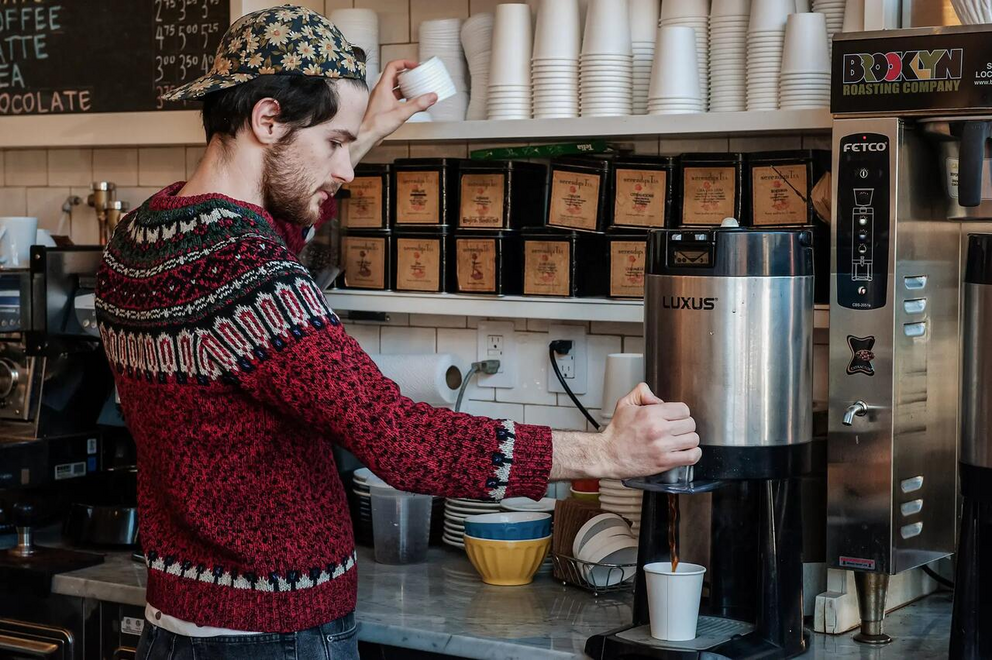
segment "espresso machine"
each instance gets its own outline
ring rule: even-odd
[[[813,422],[812,387],[813,279],[812,232],[804,230],[746,229],[729,226],[717,229],[654,230],[649,236],[645,303],[646,381],[662,400],[688,402],[696,421],[703,457],[694,467],[624,483],[644,490],[632,626],[590,638],[585,651],[594,658],[737,659],[795,657],[806,650],[808,636],[803,625],[803,537],[800,478],[811,470]],[[644,564],[670,560],[668,494],[690,497],[702,492],[712,492],[711,557],[682,559],[708,564],[709,591],[702,603],[696,638],[688,642],[666,642],[650,637]]]
[[[992,208],[992,181],[985,166],[992,99],[985,62],[992,61],[992,34],[981,26],[903,30],[835,35],[833,50],[833,204],[830,321],[827,559],[836,568],[854,570],[862,628],[854,639],[871,645],[888,643],[883,624],[889,577],[954,553],[957,518],[956,486],[960,401],[962,247],[969,232],[988,231]],[[959,575],[958,588],[968,580]]]

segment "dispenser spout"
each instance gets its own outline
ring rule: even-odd
[[[842,422],[844,426],[852,426],[855,417],[865,416],[868,411],[868,406],[863,400],[858,400],[848,407],[844,415]]]

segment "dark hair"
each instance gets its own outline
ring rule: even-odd
[[[216,135],[234,138],[238,131],[250,122],[251,114],[257,102],[265,98],[274,98],[280,105],[279,121],[293,129],[308,128],[332,119],[337,113],[339,100],[336,88],[336,82],[347,82],[368,90],[365,80],[347,78],[334,79],[302,75],[262,75],[255,79],[232,87],[207,94],[203,100],[202,117],[207,143]],[[353,50],[356,60],[365,62],[365,52],[355,46]]]

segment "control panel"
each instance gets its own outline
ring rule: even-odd
[[[858,133],[843,137],[840,142],[837,203],[837,289],[838,303],[845,308],[869,310],[885,307],[887,294],[890,227],[890,145],[888,136],[869,133]]]

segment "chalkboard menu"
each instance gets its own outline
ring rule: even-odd
[[[230,0],[0,0],[0,116],[106,112],[119,112],[184,109],[184,102],[162,102],[161,95],[208,72],[221,38],[230,23]]]

